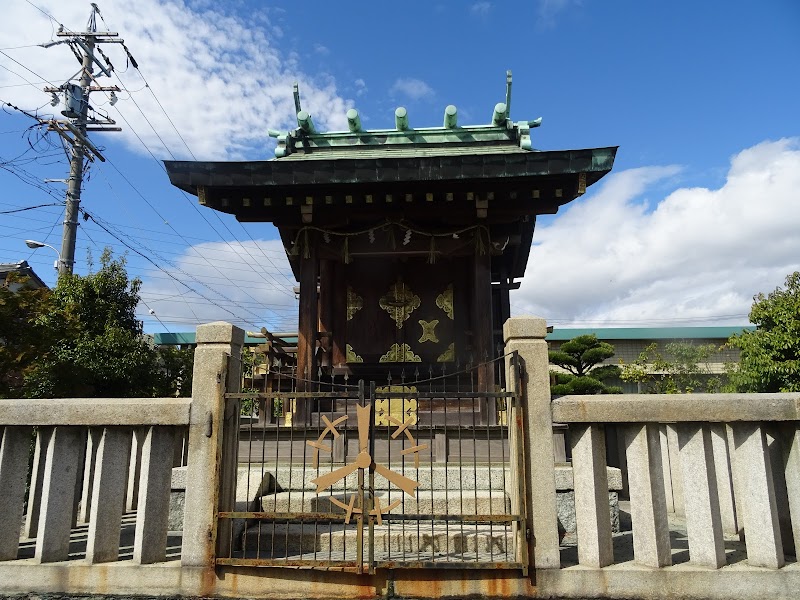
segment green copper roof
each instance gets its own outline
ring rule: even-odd
[[[196,342],[196,332],[177,332],[173,333],[154,333],[153,337],[155,345],[194,345]],[[257,345],[266,343],[264,337],[257,337],[245,335],[245,345]],[[297,338],[295,337],[284,337],[280,338],[290,343],[296,343]]]
[[[660,339],[727,339],[735,334],[739,334],[745,331],[755,331],[755,326],[720,326],[718,327],[664,327],[640,328],[556,328],[545,337],[549,341],[566,341],[581,335],[594,334],[601,340],[637,340]]]
[[[414,151],[423,148],[437,148],[436,156],[448,156],[458,152],[460,147],[470,147],[470,154],[478,153],[483,145],[492,148],[486,152],[498,153],[497,146],[506,146],[509,152],[533,152],[530,130],[541,125],[542,119],[514,122],[511,118],[511,72],[507,70],[505,101],[496,104],[492,112],[487,111],[488,124],[461,126],[458,122],[458,108],[452,104],[445,107],[442,123],[439,127],[413,127],[413,120],[405,107],[398,107],[394,112],[395,129],[364,130],[359,112],[352,107],[346,113],[347,131],[319,132],[315,126],[311,114],[302,109],[298,84],[294,84],[294,101],[297,124],[295,129],[284,132],[269,129],[269,135],[278,139],[275,155],[278,159],[293,160],[316,158],[361,158],[365,153],[378,149],[391,152],[396,157],[420,156]]]
[[[366,152],[378,150],[382,153],[392,153],[397,156],[419,156],[414,152],[423,149],[434,152],[438,156],[449,155],[461,152],[478,153],[482,152],[491,153],[503,152],[520,153],[533,151],[530,139],[530,126],[528,122],[513,123],[509,121],[499,125],[483,125],[448,128],[444,127],[419,129],[360,131],[354,132],[306,133],[300,128],[278,137],[277,157],[284,160],[304,160],[315,158],[361,157]]]
[[[509,152],[496,147],[490,152],[469,147],[449,150],[440,156],[423,154],[398,158],[390,156],[388,148],[375,148],[356,157],[351,154],[347,156],[319,155],[316,160],[280,160],[231,162],[163,161],[172,184],[192,194],[198,194],[197,186],[224,187],[278,186],[296,187],[293,195],[300,197],[316,185],[329,189],[332,184],[349,184],[400,183],[440,181],[490,181],[497,187],[502,180],[571,174],[575,177],[580,173],[587,173],[586,185],[591,185],[612,169],[617,147],[533,152]],[[529,181],[523,187],[539,187],[541,183]],[[570,201],[574,197],[564,197],[560,204]]]

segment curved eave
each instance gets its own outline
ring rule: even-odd
[[[587,173],[587,186],[611,170],[618,147],[592,149],[520,152],[496,154],[461,154],[453,156],[419,156],[396,158],[373,156],[362,158],[340,158],[325,160],[278,160],[235,162],[164,161],[171,183],[189,193],[198,195],[198,187],[225,188],[253,187],[266,188],[287,186],[304,188],[311,191],[318,186],[329,186],[333,184],[366,185],[439,181],[469,181],[474,182],[567,174]]]

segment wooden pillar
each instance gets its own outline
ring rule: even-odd
[[[318,327],[318,304],[317,283],[319,271],[319,267],[313,238],[311,238],[307,249],[308,257],[301,255],[300,260],[299,287],[299,314],[297,368],[298,390],[311,390],[307,380],[317,380],[315,352]],[[306,399],[298,399],[295,418],[298,423],[307,423],[310,417],[310,401]]]
[[[332,323],[332,367],[346,366],[347,291],[345,273],[345,266],[341,263],[330,263],[333,272],[332,293],[332,313],[331,317]]]
[[[473,265],[472,332],[472,351],[474,363],[479,365],[477,372],[477,390],[482,392],[494,390],[494,370],[492,364],[486,364],[493,356],[492,348],[493,332],[491,296],[491,256],[487,247],[484,252],[476,252]],[[481,424],[496,424],[495,399],[488,399],[481,403],[480,418]]]
[[[327,334],[320,336],[320,344],[324,354],[324,359],[328,366],[333,366],[332,355],[333,315],[334,275],[335,263],[330,260],[320,260],[319,263],[320,274],[318,310],[319,310],[319,328],[320,334]]]

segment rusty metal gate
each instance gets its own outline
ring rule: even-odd
[[[527,555],[524,492],[521,407],[518,395],[495,384],[488,390],[478,390],[478,369],[490,365],[499,376],[508,359],[517,380],[516,355],[509,355],[481,365],[443,367],[407,375],[408,366],[395,375],[389,372],[384,382],[350,384],[346,376],[310,381],[297,378],[292,366],[269,365],[269,385],[260,391],[226,394],[226,401],[242,405],[240,426],[224,435],[238,435],[238,467],[235,510],[218,511],[218,530],[231,537],[218,546],[217,565],[310,567],[372,573],[377,568],[492,568],[526,569]]]

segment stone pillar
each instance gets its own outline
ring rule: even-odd
[[[690,560],[694,563],[714,569],[722,567],[726,562],[713,450],[709,428],[700,423],[680,423],[678,427],[679,450],[686,510],[686,519]]]
[[[775,494],[778,519],[784,554],[795,555],[793,529],[790,517],[790,508],[785,477],[785,465],[783,444],[781,438],[781,428],[779,423],[772,422],[764,425],[772,473],[773,487]]]
[[[165,561],[166,550],[172,469],[171,462],[175,433],[171,427],[149,427],[144,440],[141,468],[141,481],[139,493],[133,557],[135,563],[145,564]]]
[[[666,424],[667,441],[669,456],[668,460],[670,472],[671,486],[673,499],[672,503],[675,514],[682,517],[685,517],[685,502],[683,490],[683,482],[680,465],[680,458],[679,447],[676,424]]]
[[[228,415],[224,395],[228,388],[238,389],[241,366],[241,351],[244,340],[244,331],[228,323],[218,322],[197,327],[197,348],[195,352],[189,437],[189,459],[186,490],[182,553],[182,565],[208,567],[213,564],[217,537],[217,524],[215,520],[215,503],[219,499],[221,508],[223,499],[220,494],[231,480],[235,482],[236,469],[235,456],[232,467],[223,463],[223,424]],[[233,488],[226,493],[233,494]],[[234,405],[238,408],[238,403],[228,403]]]
[[[15,560],[18,552],[23,512],[26,479],[28,467],[28,452],[32,431],[31,427],[6,426],[2,431],[2,443],[0,447],[0,516],[0,560]]]
[[[37,534],[41,504],[47,449],[51,435],[53,431],[53,427],[39,427],[37,432],[28,498],[24,530],[24,537],[29,538],[34,538]]]
[[[800,426],[796,423],[789,423],[782,426],[782,435],[784,451],[785,478],[788,500],[793,532],[793,538],[796,553],[800,552]]]
[[[635,561],[647,566],[659,568],[671,564],[671,554],[664,485],[659,428],[657,424],[636,424],[625,428],[626,448],[630,490],[634,553]],[[676,482],[673,478],[673,489]]]
[[[544,319],[532,317],[519,317],[507,320],[503,328],[506,353],[517,351],[523,367],[521,390],[523,411],[522,422],[524,429],[522,444],[525,461],[525,472],[521,474],[525,485],[525,495],[526,513],[531,534],[528,540],[528,555],[531,566],[537,569],[560,569],[559,537],[556,504],[555,472],[548,354],[546,337],[546,323]]]
[[[126,468],[128,455],[127,451],[131,443],[131,429],[127,427],[105,427],[97,447],[97,451],[86,552],[87,561],[91,563],[112,562],[118,560],[122,517],[125,507]]]
[[[82,440],[80,446],[80,453],[78,459],[80,467],[77,476],[75,484],[75,490],[73,495],[72,520],[71,527],[78,527],[80,515],[80,504],[84,483],[84,476],[87,446],[89,434],[87,429],[83,429],[82,434]]]
[[[78,519],[78,523],[88,523],[90,519],[93,489],[94,475],[96,463],[97,450],[103,433],[103,428],[91,427],[88,432],[84,466],[83,480],[81,496],[80,509]]]
[[[747,475],[741,472],[737,458],[736,445],[734,439],[732,424],[726,424],[726,437],[728,445],[731,470],[734,504],[735,513],[737,518],[737,531],[740,542],[745,543],[744,526],[744,514],[745,508],[742,499],[744,495],[743,478]]]
[[[665,489],[665,496],[667,511],[671,513],[675,513],[675,506],[673,494],[672,477],[671,463],[672,459],[669,453],[669,444],[666,424],[659,424],[659,431],[662,459],[662,467]]]
[[[713,453],[722,528],[724,534],[735,535],[739,532],[735,503],[731,461],[731,449],[728,443],[726,423],[711,423],[709,427]]]
[[[733,429],[736,457],[736,468],[740,471],[744,529],[748,564],[755,566],[781,568],[785,562],[778,518],[778,513],[768,449],[763,428],[760,423],[734,423]]]
[[[142,449],[147,428],[136,427],[133,431],[133,435],[130,453],[130,462],[128,470],[128,478],[126,490],[126,498],[125,507],[127,511],[133,511],[137,509],[137,505],[139,493],[140,477],[142,454]]]
[[[80,462],[81,448],[84,441],[82,427],[58,426],[53,429],[47,445],[45,465],[42,486],[41,509],[39,515],[35,549],[35,561],[44,563],[68,560],[73,504],[78,471],[83,466]]]
[[[580,423],[570,425],[570,437],[572,444],[572,460],[579,563],[586,566],[600,568],[612,564],[614,560],[612,538],[606,462],[605,435],[602,427],[598,425],[588,425]]]

